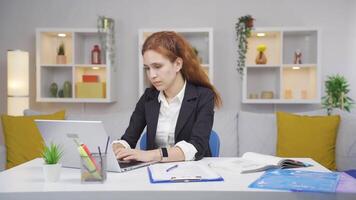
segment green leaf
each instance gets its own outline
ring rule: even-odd
[[[46,164],[57,164],[61,158],[63,154],[63,151],[62,151],[60,146],[53,143],[52,143],[48,146],[44,145],[44,148],[42,152],[42,157],[44,160]]]
[[[328,108],[326,109],[331,110],[334,108],[339,108],[346,111],[350,112],[350,110],[354,104],[354,100],[347,96],[350,90],[349,85],[345,77],[338,74],[330,76],[328,76],[326,81],[325,82],[325,90],[326,96],[322,97],[322,102],[323,108]]]

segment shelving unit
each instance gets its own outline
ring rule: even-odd
[[[138,34],[139,34],[138,52],[139,62],[139,97],[144,93],[145,88],[150,87],[149,81],[144,71],[143,64],[143,59],[141,54],[142,46],[145,40],[152,34],[156,32],[163,31],[174,31],[184,36],[190,43],[194,47],[198,50],[198,55],[201,61],[202,66],[208,75],[212,83],[213,81],[213,72],[214,68],[213,61],[213,28],[192,28],[186,29],[162,28],[159,29],[140,29]]]
[[[36,102],[62,102],[85,103],[107,103],[116,101],[116,91],[115,86],[116,68],[111,63],[110,58],[105,51],[101,48],[101,64],[91,64],[91,51],[94,45],[101,45],[100,37],[106,37],[106,33],[99,33],[97,29],[36,29]],[[58,84],[58,90],[62,89],[65,81],[71,82],[71,94],[67,97],[52,96],[50,89],[52,83]],[[65,64],[57,64],[57,49],[61,43],[64,43],[66,60]],[[83,75],[93,75],[99,79],[95,82],[88,83],[83,81]],[[65,34],[65,37],[60,37],[59,34]]]
[[[301,104],[320,103],[321,99],[321,74],[320,51],[320,31],[315,28],[257,28],[252,31],[251,37],[248,40],[248,50],[246,56],[246,68],[243,79],[243,98],[242,103],[263,104]],[[257,45],[263,44],[267,46],[265,53],[267,60],[267,64],[256,64],[255,60],[258,54]],[[298,49],[301,53],[301,64],[295,64],[295,53]]]

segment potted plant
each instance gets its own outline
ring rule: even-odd
[[[43,168],[45,180],[50,182],[54,182],[59,180],[60,175],[61,165],[59,162],[63,154],[63,152],[60,147],[61,146],[52,143],[48,146],[44,145],[44,148],[42,152],[42,157],[45,163],[44,164]]]
[[[56,60],[57,64],[66,64],[65,48],[63,41],[59,46],[58,50],[57,51],[57,55]]]
[[[247,49],[248,49],[248,43],[247,39],[250,37],[252,28],[253,28],[253,23],[254,17],[253,19],[251,15],[247,15],[239,18],[237,23],[235,24],[235,28],[237,37],[238,47],[238,52],[237,71],[240,73],[241,77],[244,73],[245,62]]]
[[[332,111],[333,108],[338,108],[342,110],[345,110],[349,112],[354,102],[351,98],[347,96],[348,92],[350,91],[348,82],[347,82],[346,78],[342,76],[337,74],[338,75],[328,76],[328,78],[325,82],[326,96],[322,97],[322,103],[323,107],[327,109],[328,115],[330,115]]]

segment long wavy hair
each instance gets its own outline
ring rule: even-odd
[[[149,36],[144,43],[142,49],[142,57],[147,50],[153,50],[165,56],[173,63],[179,56],[183,61],[182,69],[180,71],[184,79],[191,83],[208,88],[212,90],[214,94],[214,103],[217,108],[221,107],[222,103],[221,97],[215,87],[211,83],[208,76],[204,70],[196,54],[193,49],[189,43],[184,37],[179,34],[175,32],[169,31],[164,31],[160,32],[157,32]]]

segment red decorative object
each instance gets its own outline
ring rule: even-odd
[[[99,82],[99,77],[96,75],[83,75],[82,78],[83,82]]]
[[[98,45],[94,45],[94,47],[91,52],[91,63],[94,64],[101,64],[101,60],[100,57],[101,59],[100,53],[101,55],[101,51]]]

